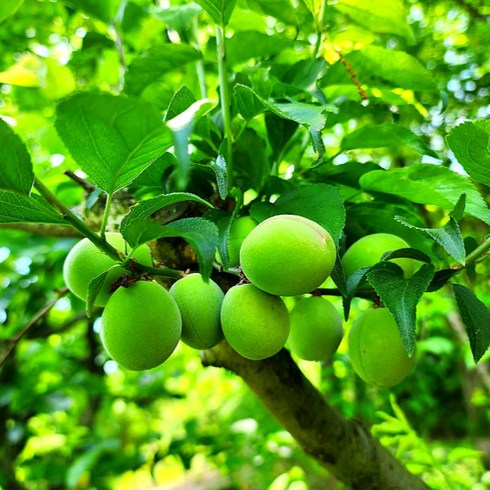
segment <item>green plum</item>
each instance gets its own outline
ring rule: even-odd
[[[128,271],[99,249],[89,239],[84,238],[73,247],[68,254],[65,260],[63,268],[63,274],[65,283],[72,293],[81,299],[86,301],[90,282],[96,277],[111,267],[114,266],[108,274],[104,282],[102,289],[95,299],[94,306],[105,306],[110,296],[110,290],[111,286],[114,281],[128,272]],[[133,250],[127,249],[128,254],[143,265],[152,266],[152,259],[150,249],[147,245],[143,245]],[[126,243],[121,234],[113,232],[106,233],[106,240],[115,248],[122,252],[126,252]]]
[[[244,240],[257,225],[257,222],[250,216],[242,216],[233,221],[230,228],[228,247],[229,257],[229,265],[233,267],[239,265],[240,259],[240,250]]]
[[[317,296],[313,296],[300,299],[290,313],[291,328],[288,340],[288,344],[292,353],[296,354],[300,359],[311,361],[324,361],[330,359],[339,347],[343,334],[342,319],[339,313],[333,304],[324,298]]]
[[[101,320],[101,338],[103,346],[111,357],[124,368],[137,371],[151,369],[163,363],[172,353],[175,349],[181,336],[182,323],[179,308],[169,292],[156,282],[139,281],[126,288],[120,287],[111,295],[103,312]]]
[[[250,284],[236,285],[229,289],[224,298],[221,311],[221,323],[225,338],[233,349],[244,357],[253,360],[260,360],[273,356],[285,345],[290,329],[289,311],[281,298],[267,293]]]
[[[411,371],[415,362],[415,355],[409,357],[404,348],[398,327],[391,313],[385,308],[377,308],[364,311],[354,322],[349,333],[349,356],[354,370],[365,382],[384,387],[389,387],[399,384]]]
[[[220,322],[220,313],[223,300],[224,294],[218,285],[210,278],[206,283],[200,273],[194,273],[188,275],[174,283],[170,289],[169,292],[176,302],[182,315],[182,336],[181,340],[188,345],[196,349],[207,349],[216,345],[223,337]]]
[[[342,265],[347,278],[359,269],[373,265],[380,261],[384,253],[403,248],[409,248],[409,244],[404,240],[396,235],[385,233],[378,233],[365,236],[353,243],[347,250],[342,258]],[[405,258],[391,260],[403,269],[405,278],[409,277],[415,272],[416,260]]]
[[[268,293],[280,296],[293,296],[311,292],[322,284],[332,271],[336,260],[336,249],[334,241],[328,232],[316,222],[297,215],[278,215],[267,219],[256,226],[244,240],[240,252],[240,264],[247,279],[258,288]]]

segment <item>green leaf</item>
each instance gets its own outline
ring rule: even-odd
[[[11,191],[0,190],[0,223],[38,223],[61,224],[67,224],[45,200],[36,194],[27,195]]]
[[[360,50],[354,51],[345,55],[344,59],[349,64],[360,83],[368,85],[375,85],[380,83],[416,91],[437,91],[437,87],[434,82],[433,77],[427,69],[414,57],[404,52],[391,50],[377,46],[370,45]],[[343,84],[352,85],[350,75],[341,61],[337,61],[329,68],[323,81],[329,85]]]
[[[199,6],[192,2],[188,4],[168,6],[164,8],[153,6],[150,7],[151,14],[158,19],[164,22],[173,29],[180,33],[186,30],[193,19],[199,15],[202,10]]]
[[[422,295],[426,290],[430,282],[434,275],[434,266],[427,264],[423,264],[417,272],[411,277],[406,280],[403,276],[403,270],[398,266],[387,261],[383,261],[375,265],[367,274],[367,278],[372,287],[375,289],[381,300],[396,320],[401,336],[404,347],[408,355],[412,356],[415,350],[416,318],[416,306]]]
[[[228,192],[228,173],[226,160],[222,154],[218,154],[216,160],[210,164],[210,166],[216,174],[216,179],[218,188],[218,192],[221,199],[226,199]]]
[[[200,59],[201,55],[196,49],[184,44],[169,44],[152,47],[142,53],[131,62],[126,73],[125,78],[124,90],[129,95],[135,96],[140,94],[148,85],[161,79],[161,77],[167,73],[178,69],[185,64]]]
[[[79,93],[63,101],[57,108],[56,129],[71,154],[80,167],[98,187],[111,194],[128,185],[172,145],[172,135],[162,122],[160,115],[151,105],[124,97],[98,93]]]
[[[142,244],[159,238],[178,237],[184,238],[192,247],[196,253],[200,272],[205,277],[209,277],[211,273],[215,256],[218,240],[218,230],[215,224],[203,218],[185,218],[185,219],[174,221],[167,225],[161,225],[149,220],[139,220],[131,221],[126,227],[124,231],[124,236],[133,249]]]
[[[411,28],[407,21],[407,15],[405,7],[401,0],[369,0],[368,2],[364,0],[340,0],[335,4],[335,8],[349,16],[353,21],[373,32],[394,34],[405,37],[408,41],[413,41],[414,36]]]
[[[234,33],[233,37],[226,40],[226,47],[227,59],[230,65],[241,63],[253,58],[267,58],[280,53],[286,49],[294,46],[294,41],[287,38],[275,36],[270,36],[260,32],[254,31],[240,31]]]
[[[24,0],[3,0],[0,4],[0,22],[13,15],[22,4]]]
[[[3,119],[0,118],[0,146],[1,150],[0,161],[0,189],[15,191],[22,194],[29,195],[34,181],[34,174],[30,155],[24,143],[20,138]]]
[[[429,236],[440,245],[442,246],[445,251],[459,263],[464,264],[465,262],[466,252],[462,235],[457,221],[451,216],[447,224],[440,228],[426,228],[414,226],[409,223],[400,216],[395,216],[395,219],[400,223],[410,228],[418,230],[423,232]]]
[[[297,122],[282,118],[271,112],[267,112],[265,115],[265,121],[267,130],[268,140],[272,149],[273,157],[276,160],[282,152],[286,145],[298,128],[298,124]]]
[[[490,120],[478,120],[471,122],[466,122],[457,126],[452,129],[446,138],[447,143],[458,161],[469,175],[475,180],[487,186],[490,186]]]
[[[464,286],[456,284],[453,284],[454,291],[456,300],[462,320],[465,325],[475,363],[480,360],[487,350],[490,344],[490,314],[485,304],[476,297],[471,290]]]
[[[154,187],[161,192],[164,185],[164,174],[170,167],[177,167],[177,161],[174,155],[168,152],[158,158],[135,179],[132,184],[133,186]]]
[[[372,171],[362,176],[360,180],[361,188],[368,192],[379,192],[397,196],[419,204],[429,204],[452,210],[457,203],[462,193],[466,193],[466,212],[490,225],[490,211],[482,197],[467,178],[443,166],[424,164],[415,164],[408,167],[388,171],[380,170]]]
[[[65,0],[65,2],[73,8],[77,10],[82,10],[91,16],[98,18],[106,23],[110,23],[116,15],[117,6],[117,2],[110,0],[106,0],[102,1],[98,0]]]
[[[278,198],[275,203],[264,206],[265,203],[258,203],[251,206],[251,215],[259,221],[271,216],[281,214],[296,214],[310,219],[316,222],[322,226],[329,232],[337,244],[341,235],[345,222],[345,212],[343,200],[339,191],[336,187],[325,184],[305,184],[291,191],[285,193]]]
[[[120,228],[121,232],[130,244],[131,243],[126,235],[126,231],[133,221],[140,221],[145,219],[167,207],[173,206],[178,203],[190,201],[198,202],[209,207],[213,206],[200,197],[191,193],[179,192],[175,193],[161,195],[141,202],[132,207],[128,215],[123,218]],[[173,208],[172,207],[166,215],[166,219],[172,220]]]
[[[92,316],[95,300],[102,289],[105,281],[110,270],[115,267],[117,268],[121,267],[118,265],[113,265],[108,269],[97,276],[90,282],[88,289],[86,301],[86,314],[89,319]]]
[[[418,136],[408,129],[396,124],[386,123],[384,124],[371,124],[365,125],[344,137],[341,144],[341,151],[363,148],[398,147],[406,145],[423,155],[428,155],[438,159],[438,155],[434,151],[427,147],[422,138]]]
[[[227,24],[230,18],[234,8],[238,0],[195,0],[208,14],[213,20],[217,24],[223,27]]]

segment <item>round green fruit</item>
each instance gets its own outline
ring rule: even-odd
[[[188,345],[196,349],[207,349],[213,347],[223,338],[220,322],[220,314],[224,293],[216,283],[210,279],[206,283],[200,274],[195,273],[188,275],[174,283],[170,289],[169,292],[176,302],[181,313],[182,319],[182,336],[181,340]]]
[[[415,362],[415,355],[409,357],[403,346],[399,330],[391,313],[385,308],[378,308],[365,311],[354,321],[349,336],[349,356],[354,370],[365,382],[384,387],[390,387],[400,383],[411,371]]]
[[[253,360],[261,360],[272,356],[281,350],[287,339],[290,327],[289,313],[281,297],[271,295],[257,288],[253,284],[236,285],[229,289],[224,298],[221,311],[221,323],[225,338],[233,349],[244,357]]]
[[[84,238],[73,247],[68,254],[65,260],[63,268],[63,274],[65,283],[72,293],[86,302],[90,282],[96,277],[111,267],[114,266],[108,274],[105,280],[101,291],[96,298],[94,302],[95,306],[105,306],[110,296],[110,290],[111,286],[114,281],[129,272],[94,245],[89,239]],[[148,266],[152,266],[152,259],[150,250],[147,245],[142,245],[133,251],[127,247],[123,237],[118,233],[112,232],[106,234],[106,239],[110,245],[122,252],[126,252],[140,263]]]
[[[245,216],[237,218],[231,225],[230,229],[228,246],[229,258],[229,266],[238,266],[240,261],[240,250],[244,240],[257,225],[257,222],[250,216]]]
[[[342,319],[339,313],[333,304],[322,297],[313,296],[300,299],[290,313],[291,329],[288,340],[288,342],[291,352],[297,355],[300,359],[311,361],[324,361],[330,359],[339,347],[343,334]]]
[[[293,296],[310,292],[320,286],[330,274],[334,266],[336,258],[336,249],[332,238],[326,230],[314,221],[295,215],[278,215],[265,220],[256,226],[245,239],[240,250],[240,262],[244,273],[251,283],[263,291],[280,296]]]
[[[342,258],[342,264],[346,277],[348,277],[358,270],[365,267],[371,266],[380,261],[382,256],[387,252],[403,248],[409,248],[409,244],[404,240],[398,236],[386,233],[375,233],[377,234],[366,235],[352,244],[347,250]],[[409,277],[415,272],[415,263],[414,259],[402,258],[391,260],[403,269],[405,277]]]
[[[139,281],[126,288],[120,287],[111,296],[103,312],[101,320],[101,338],[103,346],[111,357],[124,368],[137,371],[150,369],[163,363],[172,353],[176,347],[180,338],[182,325],[180,312],[176,303],[170,294],[156,282],[145,282]]]

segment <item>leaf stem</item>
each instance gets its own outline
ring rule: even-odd
[[[227,161],[230,165],[232,162],[232,149],[233,139],[231,121],[231,114],[230,109],[231,103],[228,79],[226,58],[225,41],[224,28],[216,24],[217,59],[218,65],[219,87],[221,108],[224,130],[224,135],[227,141],[227,149],[228,153],[227,157]]]
[[[199,59],[196,62],[196,69],[200,90],[201,98],[207,98],[207,88],[205,78],[205,72],[203,60]],[[193,41],[194,48],[200,51],[199,43],[199,39],[198,37],[199,33],[198,16],[193,21],[192,27],[193,31]]]
[[[323,38],[323,31],[325,27],[326,16],[327,8],[327,0],[322,0],[319,15],[317,19],[316,18],[317,37],[314,49],[313,56],[315,58],[317,58],[320,50]]]
[[[112,203],[113,196],[111,193],[107,193],[107,195],[104,212],[103,214],[101,226],[100,231],[100,235],[105,241],[105,234],[111,207]]]
[[[459,271],[463,269],[469,265],[477,261],[481,257],[487,253],[490,249],[490,236],[487,239],[471,252],[465,257],[465,265],[459,264],[451,268]]]
[[[163,267],[157,267],[147,266],[134,261],[133,260],[130,264],[125,266],[130,270],[134,270],[138,272],[145,272],[153,276],[159,276],[174,279],[181,279],[184,275],[184,271]]]
[[[37,190],[49,203],[61,213],[61,217],[70,224],[91,241],[101,250],[114,260],[118,261],[122,260],[123,257],[120,252],[113,247],[104,239],[88,226],[74,213],[57,198],[36,176],[34,183],[34,185]]]

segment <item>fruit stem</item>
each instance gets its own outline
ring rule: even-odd
[[[96,246],[114,260],[121,261],[123,257],[118,250],[113,247],[104,239],[88,226],[74,213],[57,198],[36,176],[34,183],[34,186],[41,195],[55,208],[60,212],[62,219],[69,223],[83,235],[93,242]]]
[[[110,212],[110,208],[112,204],[112,196],[114,196],[110,193],[107,193],[107,195],[105,207],[103,215],[102,220],[100,231],[100,235],[105,241],[105,233],[107,225]]]

